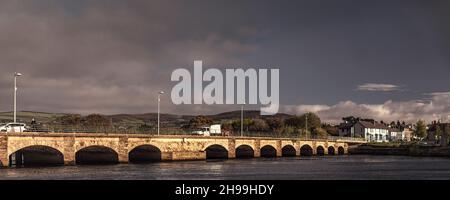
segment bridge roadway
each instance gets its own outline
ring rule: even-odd
[[[32,164],[63,164],[67,165],[91,163],[106,163],[111,162],[120,163],[154,161],[195,160],[200,160],[214,158],[223,158],[269,157],[292,156],[331,155],[347,154],[349,145],[365,143],[364,141],[351,139],[339,138],[325,140],[313,139],[283,138],[253,137],[194,136],[178,135],[167,135],[117,134],[82,133],[0,133],[0,166],[8,166]]]

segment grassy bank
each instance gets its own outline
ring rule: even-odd
[[[415,156],[433,156],[446,157],[450,157],[450,147],[432,146],[426,146],[413,142],[409,143],[370,143],[361,145],[357,147],[350,148],[348,153],[353,154],[377,155],[392,155]]]

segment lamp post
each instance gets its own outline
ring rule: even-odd
[[[243,137],[243,122],[244,116],[243,118],[244,114],[244,109],[245,101],[241,106],[241,137]]]
[[[305,134],[307,140],[308,137],[308,114],[310,113],[306,113],[305,116]]]
[[[158,127],[157,134],[160,135],[160,105],[161,95],[165,93],[163,91],[159,91],[161,92],[158,92]]]
[[[17,77],[23,76],[21,75],[23,74],[16,72],[14,74],[14,123],[16,123],[17,119],[17,89],[18,91],[17,84]]]

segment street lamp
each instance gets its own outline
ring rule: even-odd
[[[160,105],[161,95],[165,93],[163,91],[159,91],[161,92],[158,92],[158,135],[160,135]]]
[[[17,119],[17,92],[18,88],[17,87],[17,77],[23,76],[21,75],[23,74],[16,72],[14,74],[14,123],[16,123]]]
[[[241,106],[241,137],[243,137],[243,121],[244,117],[243,119],[244,113],[244,109],[245,101]]]
[[[308,116],[309,112],[308,111],[305,115],[305,136],[307,140],[308,137]]]

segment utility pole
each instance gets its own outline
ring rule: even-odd
[[[14,123],[16,123],[17,115],[17,92],[18,88],[17,87],[17,77],[19,77],[23,75],[20,73],[15,72],[14,75],[14,118],[13,116],[14,120]]]
[[[160,135],[160,105],[161,95],[165,93],[162,91],[161,90],[158,94],[158,127],[157,134]]]
[[[308,114],[310,113],[306,113],[305,116],[305,120],[306,118],[305,123],[305,135],[307,139],[308,137]]]
[[[244,104],[241,105],[241,137],[243,137],[243,122],[244,116],[243,118],[244,114],[244,107],[245,101]]]

